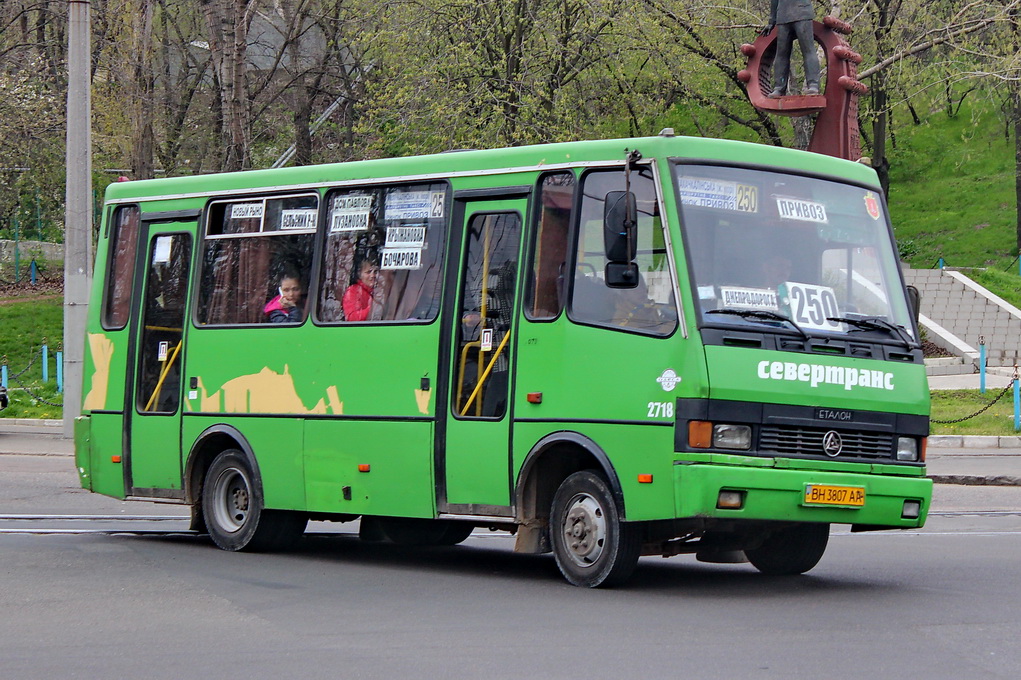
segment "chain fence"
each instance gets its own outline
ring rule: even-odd
[[[15,376],[9,376],[10,379],[17,383],[20,389],[21,389],[35,400],[46,405],[56,407],[61,407],[63,406],[62,402],[58,403],[51,402],[35,393],[30,387],[21,381]]]
[[[17,388],[23,391],[36,401],[45,405],[60,408],[63,406],[62,402],[58,403],[49,400],[37,394],[38,387],[31,386],[21,379],[36,363],[37,359],[42,355],[41,347],[37,348],[33,347],[28,364],[21,370],[15,373],[9,371],[7,376],[9,381],[17,384]],[[3,354],[2,361],[3,365],[7,366],[7,357]]]
[[[999,401],[1007,392],[1011,390],[1013,386],[1018,380],[1018,369],[1016,366],[1011,380],[993,400],[974,413],[959,418],[946,420],[936,419],[930,419],[930,423],[943,424],[953,424],[965,421],[975,417],[985,412]]]

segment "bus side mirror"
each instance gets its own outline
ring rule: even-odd
[[[607,287],[614,288],[634,288],[638,286],[639,280],[639,270],[637,264],[633,262],[622,263],[618,262],[607,262],[605,269],[605,283]]]
[[[909,285],[906,289],[910,311],[915,322],[917,327],[919,320],[921,296],[919,291],[915,286]]]
[[[611,262],[630,262],[635,259],[637,246],[637,235],[636,231],[637,217],[636,199],[634,194],[621,191],[607,192],[604,201],[604,245],[606,258]]]
[[[637,250],[637,215],[636,198],[634,193],[619,191],[607,192],[604,201],[604,218],[603,227],[605,256],[608,261],[605,270],[605,283],[609,288],[635,288],[639,282],[639,270],[634,261]]]

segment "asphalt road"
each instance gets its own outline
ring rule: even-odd
[[[234,554],[216,550],[206,538],[180,533],[187,525],[180,507],[110,500],[81,491],[67,456],[0,456],[0,529],[31,532],[0,534],[0,678],[164,678],[237,676],[247,678],[711,678],[1021,678],[1021,597],[1021,488],[937,485],[931,520],[923,530],[852,535],[837,526],[823,562],[807,575],[789,578],[763,577],[748,565],[701,564],[690,557],[644,558],[627,588],[588,591],[565,584],[550,556],[516,555],[507,536],[478,530],[462,547],[414,549],[358,541],[351,525],[314,524],[295,552],[274,555]],[[14,515],[106,515],[105,520],[11,519]],[[107,533],[44,533],[45,526],[102,530]]]

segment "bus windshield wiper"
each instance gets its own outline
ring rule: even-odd
[[[911,349],[913,345],[913,341],[903,328],[879,317],[858,318],[842,317],[827,317],[827,321],[843,322],[864,330],[880,330],[889,332],[901,340],[907,349]]]
[[[742,318],[751,318],[786,322],[807,340],[809,339],[809,335],[792,319],[779,313],[767,310],[739,309],[716,309],[705,312],[707,314],[721,314],[738,316]]]

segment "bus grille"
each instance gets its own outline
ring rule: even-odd
[[[786,454],[803,455],[825,455],[823,448],[823,437],[830,430],[782,426],[765,426],[761,428],[760,441],[760,449]],[[868,457],[872,458],[893,457],[893,435],[883,433],[838,431],[843,445],[839,457]]]

